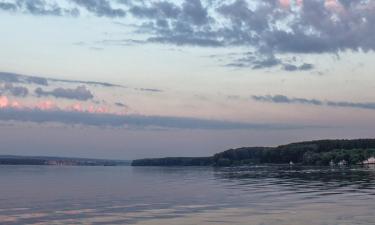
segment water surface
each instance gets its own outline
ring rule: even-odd
[[[273,167],[267,166],[232,168],[205,168],[119,167],[60,167],[38,166],[0,166],[0,224],[36,224],[40,225],[61,224],[198,224],[283,224],[288,225],[319,224],[375,224],[375,168],[343,168]]]

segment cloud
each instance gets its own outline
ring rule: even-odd
[[[164,91],[160,89],[148,88],[137,88],[135,89],[143,92],[162,92]]]
[[[281,60],[276,58],[272,55],[265,59],[256,60],[252,63],[250,64],[254,64],[252,66],[253,69],[258,69],[274,67],[281,64]]]
[[[119,107],[125,108],[129,108],[128,107],[126,104],[119,102],[115,102],[114,104]]]
[[[375,50],[375,4],[371,1],[362,0],[356,1],[337,1],[333,4],[323,0],[295,1],[288,1],[268,0],[264,1],[248,0],[221,1],[217,0],[203,2],[197,1],[185,1],[180,5],[176,5],[176,16],[167,18],[158,13],[152,13],[142,18],[146,20],[147,26],[140,26],[139,31],[150,36],[146,39],[148,42],[178,45],[186,45],[206,47],[232,47],[239,46],[255,50],[258,54],[255,60],[228,63],[228,66],[246,67],[258,69],[278,66],[287,71],[302,71],[314,69],[313,64],[291,65],[285,64],[282,56],[290,54],[320,54],[324,53],[337,54],[344,51],[366,51]],[[140,7],[137,11],[142,11]]]
[[[28,95],[29,91],[26,87],[18,86],[13,86],[12,83],[7,83],[2,87],[0,89],[0,94],[7,94],[18,97],[26,97]]]
[[[296,71],[308,71],[314,69],[314,65],[309,63],[303,63],[299,65],[290,63],[290,62],[286,63],[281,59],[276,57],[272,54],[264,55],[260,54],[256,54],[242,53],[243,56],[234,60],[232,60],[232,62],[225,65],[227,67],[244,68],[261,69],[265,69],[277,67],[285,71],[293,72]]]
[[[0,108],[4,108],[8,107],[9,101],[7,97],[3,96],[0,95]]]
[[[327,104],[329,106],[338,107],[342,107],[357,108],[368,109],[375,110],[375,102],[366,102],[362,103],[352,102],[340,102],[328,101]]]
[[[17,83],[36,84],[46,86],[48,85],[48,80],[45,78],[33,76],[22,75],[13,73],[5,72],[0,72],[0,81],[6,82],[9,83]]]
[[[75,84],[96,85],[106,87],[118,87],[125,88],[124,86],[120,85],[103,82],[88,81],[74,80],[59,79],[51,78],[46,78],[38,76],[33,76],[21,74],[12,73],[8,72],[0,72],[0,81],[1,81],[9,83],[18,83],[35,84],[44,86],[48,86],[49,82],[53,82],[70,83]]]
[[[29,83],[37,84],[39,85],[48,86],[48,80],[45,78],[33,76],[24,76],[26,81]]]
[[[140,128],[150,128],[185,129],[227,130],[234,130],[263,129],[268,130],[301,129],[313,126],[309,126],[284,124],[266,124],[248,123],[224,121],[182,117],[157,116],[135,115],[121,115],[101,113],[94,113],[75,111],[53,110],[25,109],[18,109],[9,107],[0,109],[0,121],[9,121],[28,122],[43,123],[56,122],[66,124],[96,126]],[[0,97],[0,105],[2,101]]]
[[[223,46],[221,42],[213,39],[203,38],[192,37],[184,35],[171,35],[167,37],[158,36],[160,37],[151,37],[147,39],[147,42],[154,43],[169,44],[173,44],[179,46],[183,46],[187,45],[205,47],[221,47]]]
[[[91,12],[100,17],[109,17],[113,18],[118,17],[124,17],[126,16],[126,12],[122,9],[118,8],[116,9],[111,6],[110,1],[104,0],[70,0],[76,3],[78,5],[83,7],[90,12]]]
[[[316,99],[296,98],[286,97],[288,96],[282,95],[265,95],[261,96],[257,95],[253,95],[251,98],[255,101],[262,102],[274,103],[279,104],[303,104],[307,105],[326,106],[334,107],[351,108],[357,108],[362,109],[375,110],[375,102],[359,102],[337,101],[324,101]]]
[[[0,2],[0,9],[5,10],[9,10],[13,11],[17,9],[17,6],[15,4],[6,2]]]
[[[180,7],[179,7],[173,3],[165,1],[161,1],[159,2],[153,2],[148,6],[140,5],[142,6],[134,5],[129,9],[129,10],[132,15],[139,18],[157,19],[160,20],[163,18],[177,18],[178,16],[181,12],[182,11]]]
[[[46,91],[39,87],[35,89],[35,95],[36,93],[38,97],[48,96],[52,96],[58,98],[74,99],[75,100],[86,101],[92,99],[94,97],[90,90],[89,90],[84,86],[78,86],[78,87],[74,89],[66,88],[56,88],[51,91]]]
[[[253,98],[252,99],[256,101],[265,102],[277,103],[286,104],[300,104],[319,105],[323,105],[323,102],[319,100],[315,99],[297,98],[290,98],[286,96],[282,95],[273,95],[275,96],[270,95],[260,96],[255,95],[251,97]]]
[[[318,54],[339,54],[346,51],[360,51],[367,52],[375,50],[375,3],[371,0],[296,0],[292,1],[278,0],[225,0],[186,0],[176,1],[168,0],[160,1],[110,0],[16,0],[12,2],[1,2],[0,7],[3,10],[18,11],[35,15],[70,15],[75,11],[84,9],[98,17],[123,18],[127,15],[131,15],[135,33],[141,33],[144,38],[137,40],[132,40],[132,44],[157,43],[183,46],[181,45],[207,47],[241,47],[256,52],[256,59],[248,62],[228,62],[228,65],[258,69],[279,66],[287,71],[297,71],[310,70],[315,67],[308,63],[300,65],[288,65],[284,59],[287,55]]]
[[[285,64],[283,64],[283,69],[286,71],[305,71],[312,70],[314,67],[314,65],[307,63],[303,63],[303,64],[299,66],[287,63]]]
[[[39,16],[65,16],[63,15],[75,16],[79,15],[79,13],[78,9],[74,8],[69,9],[61,7],[57,2],[45,0],[15,0],[12,2],[1,2],[0,5],[0,10],[10,11],[15,12],[19,12],[26,13]]]
[[[112,8],[111,1],[103,0],[67,0],[63,1],[51,0],[14,0],[14,2],[8,3],[0,3],[0,9],[8,11],[18,12],[41,16],[73,16],[75,17],[81,14],[80,10],[83,8],[89,12],[99,17],[108,17],[112,18],[119,17],[126,17],[126,11],[122,9],[118,8]],[[72,7],[72,3],[74,3]]]

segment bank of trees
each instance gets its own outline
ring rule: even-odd
[[[226,166],[250,164],[262,164],[266,163],[285,164],[290,162],[308,165],[328,165],[332,162],[337,163],[344,160],[347,164],[358,164],[370,157],[375,156],[375,139],[360,139],[356,140],[326,140],[303,142],[284,145],[273,148],[256,147],[232,149],[214,155],[214,164],[217,166]]]
[[[375,139],[359,139],[357,140],[324,140],[304,142],[295,143],[274,147],[247,147],[235,149],[231,149],[217,154],[211,157],[176,157],[152,159],[133,160],[132,166],[234,166],[254,164],[287,164],[291,162],[306,165],[328,165],[331,163],[338,163],[344,160],[348,164],[358,164],[375,155]]]

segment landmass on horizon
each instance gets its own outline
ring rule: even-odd
[[[234,149],[230,149],[216,154],[210,157],[178,157],[158,158],[134,160],[131,165],[134,166],[237,166],[263,164],[292,164],[324,166],[343,165],[375,164],[375,139],[357,139],[353,140],[321,140],[301,142],[282,145],[275,147],[246,147]]]
[[[24,156],[4,155],[0,155],[0,165],[35,165],[58,166],[123,166],[130,165],[130,161],[126,160],[118,160],[96,159],[83,158],[61,157],[39,156]]]
[[[320,140],[300,142],[274,147],[245,147],[227,150],[208,157],[172,157],[129,160],[115,160],[97,159],[79,158],[57,157],[35,156],[22,156],[0,155],[0,165],[34,165],[65,166],[161,166],[219,166],[217,167],[230,166],[259,165],[264,164],[280,164],[318,166],[351,165],[375,164],[375,139],[356,139],[352,140]]]

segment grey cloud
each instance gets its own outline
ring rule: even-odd
[[[143,18],[155,19],[159,20],[163,18],[177,18],[180,13],[182,12],[181,8],[176,5],[173,3],[165,1],[160,1],[162,2],[155,2],[151,3],[151,6],[132,6],[129,10],[132,14],[133,16]]]
[[[258,54],[242,53],[241,57],[235,59],[231,56],[226,57],[232,61],[232,62],[224,65],[227,67],[245,68],[260,69],[274,68],[279,68],[283,70],[291,72],[298,71],[308,71],[314,69],[314,65],[309,63],[296,64],[298,63],[293,64],[289,61],[296,61],[294,60],[288,60],[278,58],[273,54],[268,54],[264,55],[257,53]],[[283,62],[287,61],[289,62]]]
[[[0,2],[0,9],[5,10],[9,10],[13,11],[17,9],[17,6],[15,4],[11,3],[4,2]]]
[[[213,39],[199,38],[190,37],[185,35],[173,35],[175,36],[161,37],[156,37],[148,38],[148,42],[160,43],[167,44],[174,44],[179,46],[188,45],[195,46],[214,47],[218,47],[222,46],[222,42]]]
[[[230,20],[231,24],[230,28],[234,31],[234,30],[241,31],[242,26],[250,27],[257,31],[263,31],[269,27],[269,22],[267,17],[265,13],[271,13],[271,8],[266,7],[262,6],[256,10],[251,10],[249,6],[248,1],[242,0],[237,0],[232,3],[228,4],[224,4],[217,8],[217,10],[221,15]],[[247,38],[248,42],[252,37],[251,33],[250,35],[246,35],[241,37],[239,36],[236,38],[241,38],[244,42]],[[242,32],[238,35],[243,35],[244,33]]]
[[[115,105],[119,107],[125,108],[129,107],[125,104],[120,102],[116,102]]]
[[[127,88],[124,86],[110,83],[102,82],[90,81],[72,80],[60,79],[50,78],[46,78],[50,81],[66,83],[80,84],[93,85],[97,85],[105,87],[116,87]]]
[[[249,65],[245,63],[233,62],[231,63],[226,64],[223,66],[228,67],[244,68],[249,67]]]
[[[48,96],[52,96],[57,98],[76,99],[74,100],[86,101],[92,99],[94,97],[90,90],[89,90],[84,86],[80,86],[74,89],[64,88],[56,88],[51,91],[46,91],[41,88],[40,87],[35,89],[35,93],[36,93],[38,97]]]
[[[258,96],[254,95],[253,97],[252,95],[252,99],[256,101],[267,102],[276,103],[293,104],[302,104],[319,105],[323,105],[323,102],[319,100],[315,99],[297,98],[290,98],[286,96],[282,95],[277,95],[271,96],[273,95]]]
[[[286,71],[306,71],[311,70],[315,67],[311,64],[307,63],[305,63],[299,66],[291,64],[285,63],[287,64],[283,64],[283,69]]]
[[[9,83],[20,83],[35,84],[39,85],[48,86],[49,82],[53,82],[70,83],[75,84],[96,85],[106,87],[118,87],[125,88],[124,86],[103,82],[87,81],[73,80],[59,79],[51,78],[47,78],[36,76],[25,75],[6,72],[0,72],[0,81],[6,82]]]
[[[6,82],[9,83],[21,83],[36,84],[46,86],[48,85],[48,80],[45,78],[33,76],[22,75],[13,73],[5,72],[0,72],[0,81]]]
[[[163,92],[163,90],[151,88],[137,88],[139,89],[135,89],[137,90],[145,92]]]
[[[39,15],[46,15],[61,16],[62,14],[62,9],[56,5],[53,6],[49,8],[47,8],[48,6],[46,2],[42,0],[18,0],[17,3],[20,8],[24,8],[27,11],[32,14]]]
[[[301,54],[313,54],[330,53],[337,54],[343,51],[351,50],[356,51],[362,50],[366,52],[375,49],[375,5],[370,1],[340,1],[345,9],[344,13],[327,8],[324,1],[320,0],[305,1],[302,7],[296,11],[296,7],[286,10],[281,7],[277,0],[258,1],[248,0],[238,0],[230,2],[216,0],[206,4],[207,9],[198,1],[183,2],[190,7],[190,13],[196,21],[188,20],[182,16],[170,19],[163,23],[169,25],[162,28],[156,24],[160,16],[148,17],[152,24],[141,28],[142,32],[150,35],[148,42],[154,42],[167,43],[177,45],[187,45],[207,47],[218,46],[228,47],[235,46],[241,46],[251,48],[263,56],[254,61],[244,62],[233,61],[227,66],[248,67],[258,69],[278,65],[284,65],[284,62],[278,62],[273,59],[281,57],[270,57],[269,60],[264,60],[264,56],[280,55],[292,53]],[[306,63],[302,65],[286,65],[282,68],[288,71],[301,71],[310,70],[315,67],[311,64]]]
[[[25,79],[28,83],[32,83],[45,86],[48,86],[48,80],[46,78],[31,76],[27,76],[29,77],[25,77]]]
[[[0,80],[4,82],[12,82],[16,83],[17,82],[21,82],[20,76],[17,74],[5,72],[0,72]]]
[[[274,67],[281,64],[281,60],[274,57],[275,56],[271,56],[265,59],[255,60],[252,64],[252,68],[254,69],[258,69]]]
[[[337,101],[324,101],[316,99],[296,98],[286,97],[288,96],[282,95],[265,95],[261,96],[253,95],[252,99],[259,102],[264,102],[280,104],[304,104],[308,105],[325,106],[335,107],[350,108],[357,108],[362,109],[375,110],[375,102],[359,102]]]
[[[95,14],[100,17],[124,17],[126,16],[126,12],[122,9],[116,9],[111,6],[110,1],[104,0],[70,0],[72,1],[76,3],[76,4],[85,8],[90,12],[94,13]]]
[[[20,97],[26,97],[28,95],[29,91],[26,87],[18,86],[13,86],[13,84],[11,83],[6,83],[1,89],[0,87],[0,91],[4,93],[9,94],[13,96]]]
[[[357,108],[368,109],[375,110],[375,102],[366,102],[362,103],[352,102],[340,102],[328,101],[327,104],[329,106],[338,107],[342,107]]]
[[[10,3],[0,3],[0,9],[13,11],[17,11],[34,15],[43,16],[62,16],[64,15],[75,16],[79,15],[79,12],[77,8],[68,9],[61,7],[60,7],[58,3],[53,1],[37,0],[14,0],[14,2]]]
[[[185,1],[182,6],[183,13],[183,17],[190,21],[195,25],[202,25],[206,24],[209,20],[209,18],[208,13],[206,8],[204,8],[200,0],[185,0]]]
[[[264,124],[248,123],[200,119],[195,118],[179,117],[157,116],[129,115],[123,116],[111,114],[98,114],[82,112],[64,111],[60,110],[50,111],[33,110],[5,109],[0,109],[0,121],[7,121],[30,122],[41,123],[56,122],[66,124],[72,124],[94,126],[121,127],[149,128],[156,127],[172,129],[195,129],[218,130],[241,130],[256,129],[275,130],[312,128],[311,126],[284,124]]]
[[[176,5],[175,3],[166,1],[153,2],[148,5],[143,4],[137,5],[133,5],[129,10],[134,17],[153,19],[157,22],[164,21],[164,23],[168,21],[164,19],[175,19],[174,23],[175,22],[189,22],[185,24],[191,25],[201,25],[209,23],[209,17],[207,9],[203,6],[201,0],[185,0],[182,5]]]
[[[314,66],[313,64],[305,63],[298,67],[299,70],[311,70],[315,67]]]
[[[77,8],[83,8],[100,17],[123,17],[128,13],[137,19],[136,31],[144,35],[143,40],[133,40],[132,44],[156,43],[208,47],[242,47],[258,53],[258,59],[248,62],[228,62],[228,65],[253,68],[265,68],[276,65],[277,62],[263,60],[267,57],[281,60],[283,55],[290,54],[320,54],[324,53],[339,54],[345,51],[360,51],[367,52],[375,50],[375,3],[370,0],[338,0],[340,10],[325,7],[325,0],[305,0],[302,7],[296,7],[296,1],[290,1],[293,6],[288,9],[281,7],[278,0],[235,0],[231,1],[215,0],[186,0],[177,2],[171,0],[157,1],[146,1],[124,0],[111,1],[107,0],[68,0]],[[74,9],[63,9],[56,1],[30,0],[17,0],[13,3],[1,3],[0,8],[4,10],[23,10],[32,14],[45,15],[65,15],[67,10]],[[286,65],[282,68],[288,71],[300,71],[314,69],[313,65],[307,63],[303,65]],[[277,64],[281,66],[287,63],[283,61]],[[113,8],[117,4],[122,8]]]
[[[18,11],[18,12],[41,16],[76,16],[80,15],[80,8],[85,8],[89,12],[94,14],[100,17],[125,17],[127,12],[123,9],[116,9],[111,6],[110,1],[104,0],[66,0],[64,1],[70,3],[75,3],[74,8],[67,8],[62,6],[61,1],[53,0],[14,0],[14,3],[0,3],[0,9],[11,11]]]
[[[284,70],[289,71],[297,71],[298,69],[298,67],[294,65],[290,64],[285,64],[283,65],[284,69]]]

